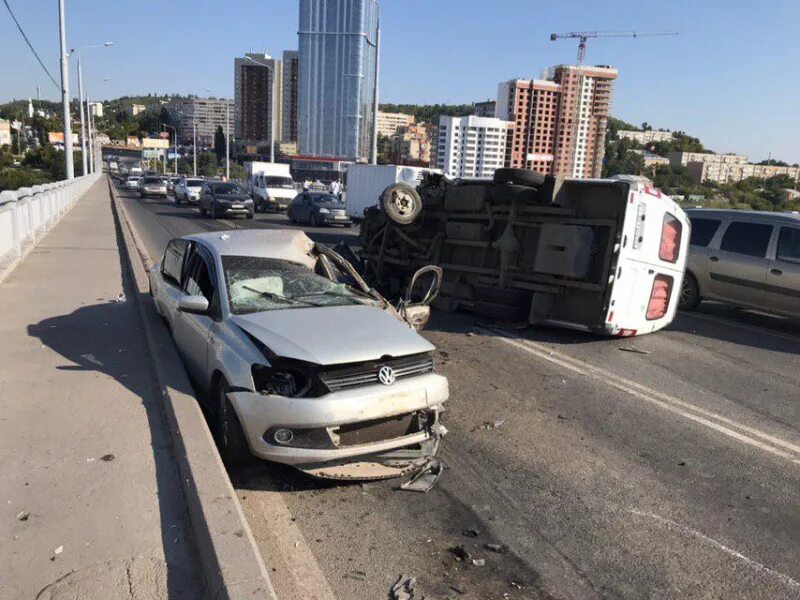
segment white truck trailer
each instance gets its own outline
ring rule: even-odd
[[[384,165],[352,164],[347,167],[345,200],[347,215],[355,219],[363,218],[365,209],[378,204],[382,193],[389,185],[400,182],[406,183],[414,187],[418,185],[424,173],[441,173],[441,170],[418,167],[397,165]]]
[[[296,188],[290,173],[290,165],[283,163],[276,163],[254,161],[245,163],[246,175],[246,188],[253,198],[255,211],[276,210],[286,210],[289,204],[297,194]]]

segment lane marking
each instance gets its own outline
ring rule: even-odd
[[[678,523],[672,520],[653,513],[645,512],[634,509],[627,511],[635,515],[652,519],[664,525],[669,529],[676,529],[681,533],[697,538],[710,544],[732,557],[744,562],[746,565],[755,570],[776,578],[780,580],[783,584],[796,590],[800,590],[800,583],[792,578],[761,563],[752,559],[693,528]]]
[[[740,323],[736,321],[715,316],[701,313],[685,311],[680,311],[681,316],[685,316],[717,324],[736,328],[753,333],[764,335],[768,335],[791,342],[800,343],[800,336],[793,335],[763,327]],[[667,330],[671,332],[676,330]]]
[[[797,445],[714,412],[694,405],[579,360],[527,339],[509,336],[500,331],[476,327],[481,331],[492,334],[502,341],[525,352],[579,374],[600,380],[610,386],[625,392],[639,399],[705,426],[745,444],[755,447],[800,466],[800,446]]]

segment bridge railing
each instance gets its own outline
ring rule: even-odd
[[[92,184],[101,177],[101,172],[68,180],[0,192],[0,283],[27,254],[61,219],[86,192]]]

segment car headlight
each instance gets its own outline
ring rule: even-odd
[[[324,208],[320,208],[319,211],[320,214],[330,214],[330,212],[328,209]]]
[[[251,370],[255,390],[262,393],[287,397],[318,397],[327,393],[327,389],[316,374],[316,369],[314,365],[297,360],[277,358],[270,360],[271,365],[253,364]]]

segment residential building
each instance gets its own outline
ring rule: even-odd
[[[136,116],[146,110],[147,106],[142,104],[131,103],[131,104],[126,105],[124,109],[126,113],[132,116]]]
[[[412,125],[415,121],[414,115],[399,113],[393,113],[378,111],[377,118],[377,129],[379,134],[385,136],[389,137],[399,132],[403,128]]]
[[[748,162],[748,157],[743,155],[731,154],[721,154],[693,152],[674,151],[669,153],[670,165],[674,167],[682,166],[686,166],[691,162],[700,162],[712,164],[722,164],[726,165],[745,164]]]
[[[649,130],[645,131],[627,130],[618,130],[617,134],[620,139],[628,139],[643,144],[657,142],[667,142],[672,140],[673,136],[672,132],[667,131]]]
[[[102,102],[88,102],[88,106],[92,116],[102,118],[104,114],[104,107]]]
[[[177,129],[177,134],[182,143],[189,143],[193,141],[194,130],[196,132],[198,146],[209,147],[213,145],[216,131],[218,127],[222,127],[223,131],[233,131],[233,115],[234,111],[233,102],[228,99],[206,98],[187,98],[183,99],[176,99],[164,105]]]
[[[237,139],[257,143],[272,140],[279,142],[282,138],[282,63],[267,54],[249,53],[234,60],[234,134]],[[274,126],[274,135],[271,133]]]
[[[634,149],[633,152],[639,154],[643,157],[645,167],[667,166],[671,163],[668,158],[656,154],[647,150]]]
[[[474,103],[473,113],[475,116],[488,117],[496,117],[496,100],[486,100],[488,101],[478,102]]]
[[[720,184],[735,183],[751,177],[764,179],[781,175],[786,175],[796,182],[800,181],[800,167],[768,165],[758,165],[745,162],[741,163],[728,162],[690,161],[686,166],[687,173],[694,179],[700,182],[709,181]]]
[[[12,144],[11,133],[11,122],[7,120],[0,118],[0,147]]]
[[[614,80],[618,75],[618,70],[605,66],[585,66],[559,65],[548,70],[547,79],[511,80],[499,84],[496,112],[498,118],[513,122],[514,128],[509,140],[507,166],[532,169],[547,174],[578,178],[601,177],[606,129]]]
[[[494,117],[479,117],[475,116],[455,117],[441,116],[439,122],[439,137],[437,147],[437,167],[443,170],[448,177],[479,178],[493,177],[494,171],[504,165],[507,134],[507,129],[514,124]]]
[[[400,165],[429,166],[431,159],[431,151],[428,127],[423,123],[405,126],[398,132],[390,136],[390,142],[389,159],[391,163]]]
[[[300,0],[299,25],[299,149],[302,154],[367,160],[373,152],[374,121],[376,116],[378,4],[372,0]]]
[[[299,62],[299,51],[283,51],[282,80],[283,84],[282,95],[282,130],[280,140],[284,142],[298,142],[298,108]]]

